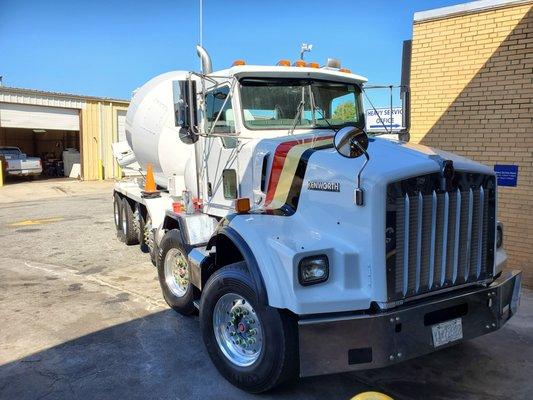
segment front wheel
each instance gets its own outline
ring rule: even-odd
[[[296,323],[289,314],[266,305],[259,304],[255,295],[255,286],[243,261],[224,267],[213,274],[208,281],[203,291],[200,309],[200,322],[204,343],[214,364],[222,375],[235,386],[252,393],[264,392],[296,376],[298,367],[298,347],[296,329]]]

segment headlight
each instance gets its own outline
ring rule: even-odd
[[[304,286],[315,284],[326,281],[329,276],[329,264],[328,259],[326,255],[318,255],[316,256],[311,256],[303,258],[299,263],[298,270],[299,283]]]
[[[496,246],[497,248],[501,248],[503,244],[503,225],[502,223],[498,221],[497,225],[496,240]]]

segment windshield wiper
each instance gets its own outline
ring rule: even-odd
[[[292,135],[300,117],[300,116],[302,113],[305,103],[303,97],[302,99],[298,106],[296,115],[293,121],[293,122],[292,126],[288,133],[288,135]]]
[[[314,93],[310,89],[310,95],[311,105],[313,112],[313,124],[314,128],[321,128],[317,125],[316,120],[315,113],[319,114],[320,118],[324,121],[325,121],[329,128],[336,134],[338,130],[340,127],[336,129],[328,120],[316,104],[314,97]]]

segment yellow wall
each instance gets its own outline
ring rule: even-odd
[[[118,103],[106,101],[87,101],[86,106],[81,112],[81,130],[82,144],[81,144],[83,172],[83,179],[90,180],[120,178],[121,174],[118,166],[113,157],[112,153],[111,144],[116,141],[118,136],[117,123],[117,110],[127,110],[127,103]]]
[[[532,2],[485,11],[414,23],[411,74],[411,140],[457,153],[491,166],[495,164],[519,164],[518,188],[499,187],[499,210],[498,217],[505,225],[505,247],[510,257],[508,265],[524,269],[526,282],[533,284],[533,113],[532,105],[533,91],[533,21]]]

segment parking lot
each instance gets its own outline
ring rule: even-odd
[[[5,399],[111,398],[146,399],[243,399],[255,397],[267,399],[347,399],[365,390],[378,390],[399,399],[527,399],[533,389],[531,374],[533,363],[533,291],[523,289],[520,312],[500,331],[427,356],[384,369],[304,379],[261,396],[252,396],[240,391],[221,378],[210,361],[201,341],[197,317],[183,317],[168,309],[161,296],[155,270],[148,257],[135,246],[127,248],[116,239],[112,218],[111,183],[39,182],[40,187],[20,185],[0,189],[0,320],[0,398]]]

